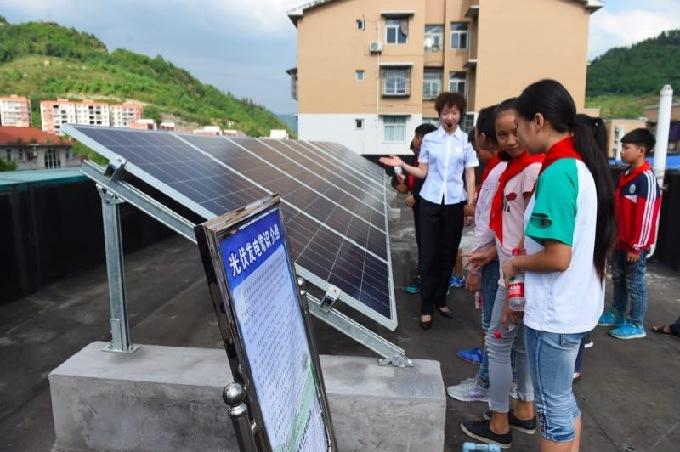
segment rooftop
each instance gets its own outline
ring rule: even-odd
[[[32,127],[4,127],[0,126],[0,146],[9,146],[21,144],[25,146],[34,145],[72,145],[72,140],[51,133],[45,132],[40,129]]]
[[[56,185],[84,181],[88,180],[79,168],[61,168],[59,169],[33,170],[0,172],[0,194],[5,193],[23,191],[30,187]]]
[[[54,437],[47,373],[90,342],[108,340],[109,322],[106,269],[103,265],[47,287],[32,296],[0,306],[0,360],[3,364],[0,383],[0,451],[50,450]],[[600,327],[593,335],[595,346],[586,351],[583,379],[574,389],[584,415],[583,450],[600,452],[637,451],[673,451],[680,442],[680,392],[676,387],[680,372],[680,339],[649,333],[647,338],[635,341],[615,341]],[[194,245],[180,237],[174,237],[125,256],[131,336],[134,343],[173,346],[222,347],[199,255]],[[418,297],[408,296],[401,290],[413,275],[415,259],[412,216],[401,200],[390,195],[392,208],[400,208],[400,217],[390,223],[397,303],[400,323],[395,333],[381,330],[371,323],[365,324],[405,349],[409,358],[426,358],[440,361],[445,385],[451,385],[473,375],[477,368],[454,357],[457,350],[479,344],[479,312],[474,310],[472,296],[461,289],[452,290],[447,302],[455,314],[454,320],[437,319],[431,331],[425,333],[418,327],[419,303]],[[672,322],[680,313],[680,281],[677,274],[652,261],[649,267],[650,300],[648,322]],[[465,439],[457,426],[461,420],[480,418],[487,405],[460,403],[447,399],[446,452],[459,452]],[[366,349],[318,321],[313,322],[321,354],[374,356]],[[538,452],[538,435],[517,434],[514,438],[514,451]],[[608,285],[607,303],[611,303],[611,289]]]

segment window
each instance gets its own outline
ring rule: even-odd
[[[401,143],[405,141],[406,117],[402,116],[383,116],[384,130],[384,141],[388,143]]]
[[[466,133],[470,133],[473,130],[474,126],[474,113],[466,113],[465,117],[464,117],[462,122],[461,127]]]
[[[403,44],[407,42],[408,30],[408,18],[393,18],[389,19],[386,19],[386,42],[389,44]]]
[[[451,72],[449,82],[449,92],[457,92],[465,96],[466,96],[466,72]]]
[[[423,96],[424,99],[433,99],[437,97],[441,91],[443,75],[441,70],[431,70],[425,69],[424,73]]]
[[[442,48],[444,33],[444,25],[425,25],[425,50],[428,51],[435,52]]]
[[[12,162],[12,150],[10,149],[6,149],[6,156],[5,160],[8,162]]]
[[[390,67],[388,68],[383,68],[382,72],[383,78],[383,95],[388,96],[408,96],[410,93],[410,67]]]
[[[365,30],[365,23],[364,19],[356,19],[356,24],[357,30]]]
[[[437,127],[441,126],[440,125],[440,122],[438,117],[424,117],[423,119],[423,123],[426,123],[431,124]]]
[[[357,81],[362,81],[364,80],[365,72],[364,70],[356,70],[355,73],[355,77]]]
[[[363,129],[364,127],[364,119],[360,118],[356,119],[355,120],[355,128],[358,129]]]
[[[468,23],[464,22],[453,22],[451,25],[451,49],[468,49]]]
[[[19,149],[18,154],[18,160],[21,162],[25,162],[27,159],[27,157],[25,149]]]
[[[50,169],[53,168],[57,168],[61,167],[61,163],[58,155],[54,149],[48,149],[45,154],[45,167]]]

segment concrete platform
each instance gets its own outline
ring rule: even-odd
[[[142,345],[134,354],[117,354],[102,352],[105,342],[93,342],[63,363],[49,375],[55,431],[55,448],[59,450],[163,450],[238,451],[233,430],[222,399],[222,388],[232,380],[224,350],[200,348]],[[439,363],[431,360],[415,360],[412,368],[378,367],[374,359],[369,358],[322,355],[321,360],[333,422],[340,450],[361,452],[393,450],[421,452],[443,451],[446,401]]]
[[[4,452],[49,451],[55,439],[47,374],[90,342],[108,340],[108,305],[105,267],[101,266],[56,283],[29,297],[0,307],[0,449]],[[594,333],[595,346],[586,352],[583,379],[574,388],[584,416],[583,452],[618,452],[623,451],[676,452],[680,443],[680,393],[677,389],[680,372],[680,339],[650,333],[643,339],[623,342],[609,337],[605,329],[599,328]],[[125,256],[131,331],[133,342],[178,347],[222,347],[197,249],[185,239],[177,237]],[[474,310],[472,296],[461,289],[452,290],[448,302],[455,315],[453,321],[436,316],[432,330],[425,332],[418,327],[419,297],[406,295],[402,289],[413,275],[415,268],[415,246],[411,211],[402,207],[401,216],[390,223],[390,229],[399,325],[395,332],[390,332],[365,319],[364,323],[405,349],[410,358],[438,360],[446,386],[473,375],[477,368],[455,358],[456,351],[479,343],[479,313]],[[680,275],[652,261],[647,268],[650,301],[646,324],[648,328],[655,322],[671,322],[680,314]],[[445,448],[446,452],[459,452],[465,439],[457,424],[463,419],[480,419],[487,405],[479,403],[466,404],[447,399]],[[320,352],[324,354],[375,357],[371,352],[316,320],[314,330]],[[538,436],[517,433],[513,438],[514,451],[538,452]],[[403,200],[392,199],[393,208],[403,206]],[[607,285],[607,304],[611,304],[611,287]]]

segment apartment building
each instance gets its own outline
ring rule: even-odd
[[[597,0],[318,0],[289,11],[288,16],[296,27],[298,36],[297,66],[286,71],[291,77],[292,95],[298,102],[298,134],[301,139],[320,140],[339,142],[363,155],[408,154],[413,128],[425,121],[438,123],[433,101],[441,91],[455,91],[466,95],[469,106],[462,125],[470,129],[478,109],[516,95],[531,82],[547,77],[559,80],[570,90],[580,108],[585,100],[588,29],[591,14],[604,5]]]
[[[113,104],[109,106],[111,118],[110,122],[112,127],[128,127],[140,120],[142,120],[143,110],[143,106],[140,102],[129,101],[122,104]]]
[[[31,111],[30,102],[27,98],[13,94],[9,96],[0,97],[0,126],[13,127],[30,127],[31,123]]]
[[[143,106],[140,102],[130,101],[120,104],[112,104],[86,99],[78,101],[63,99],[41,101],[42,131],[60,134],[60,128],[62,124],[70,123],[84,125],[93,125],[107,127],[128,127],[143,118]]]

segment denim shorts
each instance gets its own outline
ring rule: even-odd
[[[543,436],[550,441],[559,442],[565,442],[572,441],[575,437],[574,420],[581,415],[572,389],[575,361],[582,338],[586,333],[563,334],[538,331],[525,326],[525,341],[527,356],[533,385],[536,408],[540,415]]]

